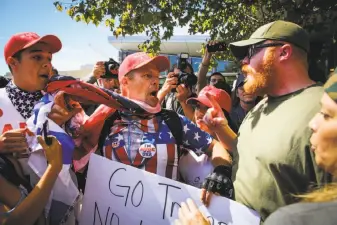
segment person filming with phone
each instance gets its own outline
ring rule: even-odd
[[[212,86],[214,86],[225,91],[230,95],[231,95],[231,89],[224,76],[219,72],[215,72],[210,75],[209,79],[207,79],[207,74],[209,70],[211,59],[213,55],[217,52],[219,52],[223,51],[227,49],[227,46],[225,42],[209,41],[205,48],[205,53],[201,63],[200,66],[197,77],[198,77],[197,87],[197,91],[198,93],[208,84]]]

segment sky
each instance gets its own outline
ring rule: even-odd
[[[5,62],[3,54],[3,50],[6,43],[12,35],[21,32],[34,32],[40,35],[53,34],[59,37],[63,45],[62,50],[53,56],[52,64],[60,71],[74,70],[79,69],[81,65],[89,64],[93,64],[97,61],[106,61],[110,56],[118,61],[118,50],[108,43],[108,36],[112,36],[112,32],[103,24],[97,27],[94,25],[81,22],[77,22],[68,16],[65,11],[61,12],[57,11],[53,4],[54,0],[0,0],[0,47],[2,52],[0,55],[0,75],[4,75],[9,69]],[[174,34],[187,34],[187,28],[177,28]],[[69,0],[66,2],[72,2]]]

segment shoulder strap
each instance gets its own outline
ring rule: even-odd
[[[158,113],[165,122],[167,125],[176,141],[178,150],[178,157],[182,156],[181,155],[180,147],[182,144],[182,139],[183,135],[182,131],[183,129],[181,121],[179,116],[175,111],[166,109],[162,109],[162,111]]]
[[[121,117],[117,111],[111,115],[108,119],[106,119],[101,132],[98,142],[98,148],[100,152],[100,153],[103,157],[103,148],[106,137],[109,135],[111,128],[113,125],[115,120]]]

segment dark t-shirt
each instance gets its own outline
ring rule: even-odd
[[[309,147],[309,140],[311,135],[311,131],[307,125],[320,108],[319,102],[323,94],[323,87],[313,86],[279,97],[271,97],[265,98],[247,114],[239,130],[237,148],[233,150],[233,179],[235,191],[235,197],[237,201],[259,212],[263,220],[279,208],[296,202],[298,200],[292,195],[306,193],[310,186],[324,183],[330,180],[329,176],[316,166],[313,153]]]
[[[318,203],[299,203],[287,206],[281,208],[274,213],[269,216],[263,225],[324,225],[337,225],[337,201],[332,202]]]
[[[229,115],[230,117],[230,118],[237,129],[239,128],[246,115],[246,113],[239,103],[237,105],[233,107]]]

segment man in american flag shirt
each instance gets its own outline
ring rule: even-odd
[[[100,139],[105,143],[101,143],[103,155],[109,159],[118,161],[174,180],[178,179],[177,169],[178,165],[178,153],[176,141],[166,123],[156,113],[160,112],[161,108],[157,95],[159,88],[159,74],[169,68],[169,60],[163,56],[157,56],[152,58],[145,53],[135,53],[126,57],[120,66],[118,76],[120,84],[122,96],[126,97],[140,105],[149,113],[142,115],[127,114],[117,111],[118,115],[110,129],[109,135]],[[230,167],[231,163],[230,156],[221,143],[213,139],[209,134],[202,131],[193,123],[184,116],[179,116],[183,130],[183,147],[199,152],[206,153],[211,156],[213,167],[226,165]],[[210,194],[208,191],[204,190],[201,197],[205,204],[208,205]]]

